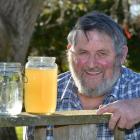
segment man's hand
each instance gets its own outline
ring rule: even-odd
[[[116,101],[107,105],[102,106],[98,109],[97,114],[100,114],[98,115],[105,113],[112,113],[111,118],[109,122],[109,127],[110,129],[114,129],[116,125],[117,126],[120,128],[124,128],[129,129],[133,127],[136,123],[140,122],[140,98],[138,99],[126,100],[122,100]]]

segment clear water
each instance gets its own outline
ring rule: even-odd
[[[23,97],[22,88],[23,90],[22,85],[23,84],[19,81],[6,81],[8,82],[4,82],[0,83],[0,115],[16,115],[20,113],[21,113],[22,107],[23,99],[22,95]]]

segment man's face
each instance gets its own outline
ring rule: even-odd
[[[76,84],[78,88],[80,93],[90,96],[98,96],[106,94],[107,91],[110,90],[113,85],[117,79],[120,73],[120,68],[121,62],[120,60],[116,58],[116,54],[114,49],[113,46],[114,45],[111,38],[107,35],[103,33],[96,31],[91,31],[87,33],[88,40],[86,37],[82,32],[79,32],[77,36],[77,40],[76,45],[71,47],[69,50],[69,56],[68,56],[70,68],[73,77]]]

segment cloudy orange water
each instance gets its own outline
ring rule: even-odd
[[[47,114],[55,112],[56,107],[57,93],[57,69],[39,69],[27,68],[25,71],[25,75],[27,79],[27,81],[25,84],[25,97],[24,95],[25,106],[26,112],[33,113],[43,113]]]

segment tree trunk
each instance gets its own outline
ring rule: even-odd
[[[3,61],[14,61],[24,63],[30,40],[32,35],[36,19],[41,10],[41,6],[43,9],[43,4],[44,0],[0,0],[0,33],[1,31],[0,40],[0,60]]]
[[[36,20],[37,17],[41,11],[41,6],[43,9],[43,4],[44,0],[0,0],[0,61],[12,61],[19,62],[23,64],[24,64],[29,44]],[[0,128],[0,140],[17,140],[16,134],[14,128]]]

